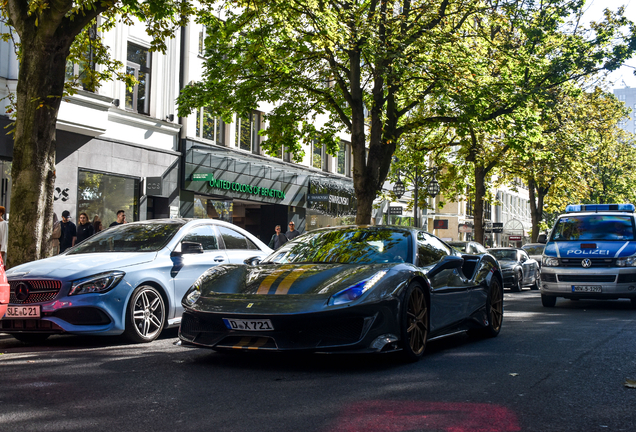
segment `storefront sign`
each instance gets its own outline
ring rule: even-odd
[[[330,195],[328,194],[308,194],[308,201],[317,202],[329,202],[329,199]]]
[[[472,233],[473,231],[473,226],[469,224],[459,224],[458,229],[459,232],[462,233]]]
[[[434,229],[448,229],[448,220],[435,220],[433,221],[434,225]]]
[[[162,196],[162,177],[146,177],[146,195],[153,196]]]
[[[513,237],[512,235],[508,237],[509,241],[520,241],[522,240],[522,236],[518,236],[514,235]]]
[[[393,206],[395,207],[390,206],[389,209],[389,215],[402,215],[403,213],[403,208],[400,206]]]
[[[192,181],[208,181],[211,188],[227,190],[233,191],[233,192],[264,196],[281,199],[285,199],[285,193],[282,191],[258,186],[254,186],[241,183],[214,179],[213,174],[192,173]]]

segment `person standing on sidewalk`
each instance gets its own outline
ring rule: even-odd
[[[87,213],[80,213],[78,222],[77,231],[77,236],[76,243],[81,242],[94,234],[94,227],[90,222]]]
[[[70,221],[70,212],[66,210],[62,212],[61,232],[60,243],[60,253],[73,246],[76,240],[77,232],[76,227],[74,223]]]
[[[275,229],[275,233],[272,237],[268,245],[271,248],[275,250],[282,246],[284,244],[288,241],[287,237],[281,231],[281,227],[280,225],[276,225]]]
[[[6,254],[8,243],[8,224],[4,217],[6,210],[4,206],[0,206],[0,255],[2,259],[2,263],[6,266]]]
[[[123,210],[119,210],[117,213],[117,220],[109,225],[109,227],[117,226],[118,225],[125,224],[126,222],[126,218],[125,211]]]
[[[291,240],[300,235],[299,231],[295,230],[295,223],[292,221],[290,221],[289,224],[289,229],[286,234],[285,234],[288,240]]]

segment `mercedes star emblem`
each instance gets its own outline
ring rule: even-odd
[[[16,285],[15,290],[15,296],[17,301],[21,302],[26,301],[29,296],[29,285],[24,282],[20,282]]]
[[[592,265],[592,261],[588,258],[584,259],[583,259],[581,263],[582,267],[586,268],[590,268]]]

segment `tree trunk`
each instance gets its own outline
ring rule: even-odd
[[[475,241],[483,245],[484,243],[483,211],[483,200],[486,192],[485,181],[486,172],[485,168],[477,163],[475,163],[474,173],[475,183],[474,210],[474,225]]]
[[[12,169],[12,189],[7,260],[10,267],[45,257],[49,253],[53,221],[53,196],[55,180],[55,136],[56,122],[62,95],[65,76],[65,64],[72,38],[45,38],[37,35],[38,26],[23,30],[21,37],[22,51],[17,90],[17,115],[15,127]]]

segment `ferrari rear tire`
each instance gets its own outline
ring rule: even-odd
[[[134,290],[128,305],[126,315],[126,321],[124,335],[129,341],[136,343],[147,343],[157,339],[164,327],[166,320],[166,313],[165,302],[161,294],[155,287],[148,285],[141,285]]]
[[[42,343],[51,335],[46,333],[16,333],[11,335],[19,341],[24,343],[35,344]]]
[[[493,277],[491,281],[488,297],[486,301],[486,314],[488,322],[486,326],[482,328],[468,330],[468,334],[471,336],[490,338],[496,337],[500,332],[503,320],[503,290],[501,284],[497,278]]]
[[[551,296],[543,294],[541,294],[541,298],[542,304],[545,307],[555,307],[557,299],[557,297],[555,296]]]
[[[522,289],[522,283],[523,277],[521,272],[519,270],[516,274],[516,283],[511,287],[511,291],[514,292],[520,292]]]
[[[407,288],[402,305],[401,322],[401,329],[403,349],[402,353],[405,360],[412,362],[418,361],[424,354],[429,332],[429,309],[428,304],[424,290],[419,283],[414,282]]]

